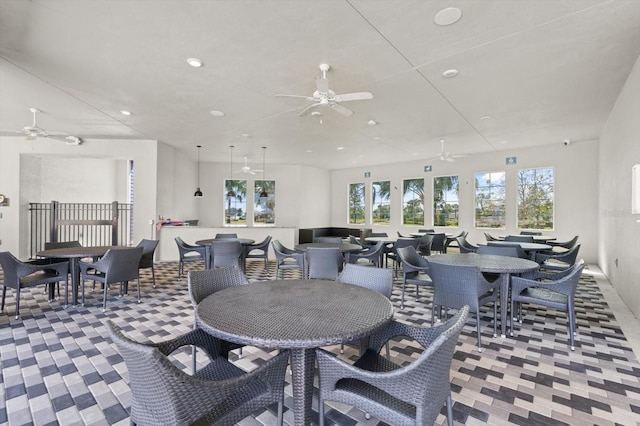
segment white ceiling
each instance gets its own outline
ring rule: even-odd
[[[414,160],[436,156],[443,137],[451,154],[469,154],[597,138],[604,123],[640,51],[640,0],[491,0],[429,1],[387,0],[259,1],[215,0],[0,0],[0,130],[19,130],[32,122],[28,107],[41,109],[37,125],[49,131],[61,131],[87,139],[155,139],[177,147],[195,160],[197,143],[202,145],[202,161],[227,161],[232,143],[237,164],[246,155],[254,168],[262,164],[261,146],[267,146],[267,163],[312,165],[332,169]],[[330,64],[329,85],[336,93],[371,91],[375,99],[343,103],[356,113],[346,118],[327,108],[320,117],[296,115],[310,103],[303,99],[274,97],[278,93],[312,95],[321,62]],[[433,22],[436,13],[446,7],[460,7],[463,17],[451,26],[438,26]],[[193,69],[185,62],[190,57],[200,58],[205,66]],[[460,71],[457,77],[446,79],[441,74],[452,67]],[[210,110],[224,111],[225,117],[212,117]],[[118,112],[125,109],[134,113],[127,117]],[[45,139],[40,143],[64,143]]]

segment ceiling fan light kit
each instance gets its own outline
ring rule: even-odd
[[[84,141],[79,137],[68,135],[57,135],[52,133],[61,133],[59,132],[49,132],[37,125],[37,114],[41,112],[38,108],[30,107],[29,110],[32,114],[32,125],[24,126],[22,130],[16,131],[3,131],[3,133],[19,134],[23,134],[26,140],[35,140],[40,137],[62,141],[69,145],[80,145]]]
[[[348,117],[355,113],[341,104],[341,102],[372,99],[374,95],[370,92],[358,92],[342,94],[337,94],[333,91],[329,89],[329,85],[326,73],[331,68],[329,64],[323,63],[319,65],[323,77],[316,77],[316,89],[311,96],[280,94],[276,94],[277,97],[285,97],[302,98],[314,103],[302,110],[298,115],[302,117],[312,114],[319,107],[327,106],[342,115]]]

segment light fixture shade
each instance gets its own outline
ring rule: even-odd
[[[201,190],[200,191],[200,187],[197,187],[197,188],[194,194],[194,197],[199,197],[197,198],[203,197],[203,194]]]
[[[268,194],[264,188],[263,188],[259,195],[259,198],[268,198]]]
[[[232,189],[231,189],[226,193],[227,197],[232,198],[232,197],[236,197],[236,192]]]
[[[199,198],[204,196],[201,190],[199,185],[200,175],[200,151],[201,145],[197,145],[197,175],[198,185],[196,190],[194,193],[194,197],[195,197]]]

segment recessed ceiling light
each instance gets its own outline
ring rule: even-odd
[[[504,140],[499,143],[501,144],[507,144],[510,142],[506,140]]]
[[[481,119],[481,120],[485,121],[491,119],[492,117],[488,115],[484,115],[486,116],[482,116]]]
[[[188,64],[193,67],[197,68],[202,66],[203,64],[201,60],[197,58],[188,58],[187,61]]]
[[[213,111],[210,111],[210,114],[217,117],[221,117],[225,115],[224,112],[215,110],[211,110]]]
[[[337,147],[337,150],[344,150],[345,148],[341,146],[342,147]]]
[[[310,150],[306,150],[306,153],[311,153],[314,151]]]
[[[450,25],[455,23],[461,18],[462,14],[461,9],[453,7],[449,7],[441,10],[434,16],[434,21],[437,25],[444,26]]]
[[[376,141],[381,139],[382,138],[375,136],[377,137],[373,137],[373,140],[377,140]]]
[[[378,123],[374,120],[369,120],[367,124],[370,126],[374,126]]]
[[[321,116],[322,114],[322,113],[318,111],[315,111],[311,112],[311,115],[314,116]]]
[[[129,111],[127,110],[122,110],[120,112],[122,115],[129,116],[133,114]]]
[[[246,138],[250,137],[250,134],[246,133],[243,133],[242,136]]]
[[[450,69],[445,71],[444,71],[442,75],[446,78],[451,78],[457,76],[458,72],[458,70],[454,69]]]

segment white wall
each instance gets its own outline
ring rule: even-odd
[[[0,208],[2,215],[0,222],[0,250],[10,251],[22,258],[28,257],[28,225],[29,217],[28,202],[49,202],[54,194],[59,201],[74,202],[111,202],[115,196],[118,201],[126,201],[126,167],[122,163],[132,158],[136,169],[136,178],[134,183],[135,205],[133,241],[148,237],[148,221],[156,216],[157,170],[157,142],[146,140],[86,140],[81,146],[69,146],[61,142],[41,138],[33,141],[28,141],[21,137],[2,137],[0,141],[0,192],[10,198],[10,206]],[[60,167],[55,164],[56,159],[68,167]],[[116,176],[104,174],[117,169]],[[101,184],[108,188],[106,192],[101,189]],[[59,185],[66,185],[65,189],[59,190]],[[98,194],[110,199],[99,199]]]
[[[599,224],[600,243],[599,258],[599,265],[626,304],[636,317],[640,317],[640,215],[631,215],[631,169],[634,164],[640,164],[640,58],[639,56],[602,131],[599,158],[600,179],[598,188],[600,205]]]
[[[197,205],[196,200],[193,196],[196,188],[197,180],[196,167],[194,161],[190,159],[182,152],[175,149],[171,146],[163,143],[158,143],[158,159],[157,178],[158,182],[157,195],[157,205],[156,210],[158,215],[162,215],[166,218],[175,218],[183,220],[195,218]],[[159,218],[155,216],[155,222]]]
[[[403,233],[415,232],[418,227],[405,227],[401,225],[401,205],[402,179],[425,177],[425,196],[426,202],[425,227],[434,227],[430,206],[433,192],[433,178],[439,176],[458,175],[460,179],[459,195],[460,205],[460,220],[458,228],[436,228],[457,235],[462,229],[469,232],[469,240],[473,243],[484,242],[483,229],[474,229],[474,174],[478,172],[497,171],[506,171],[507,198],[506,229],[488,231],[496,235],[520,232],[516,224],[516,174],[519,169],[543,167],[553,167],[555,172],[555,229],[545,233],[565,241],[579,234],[582,245],[580,255],[588,262],[597,262],[598,235],[597,230],[598,203],[596,190],[598,181],[598,141],[586,141],[565,146],[560,142],[549,146],[515,150],[509,150],[473,155],[452,162],[430,161],[419,161],[370,167],[333,171],[331,176],[331,222],[333,226],[347,226],[347,196],[349,183],[363,182],[367,184],[366,205],[371,206],[370,185],[372,181],[391,180],[391,225],[373,227],[374,232],[385,232],[395,235],[397,230]],[[517,164],[505,166],[505,158],[517,156]],[[426,164],[432,164],[432,172],[423,172]],[[363,178],[365,170],[371,173],[371,178]],[[372,227],[368,224],[361,227]]]

